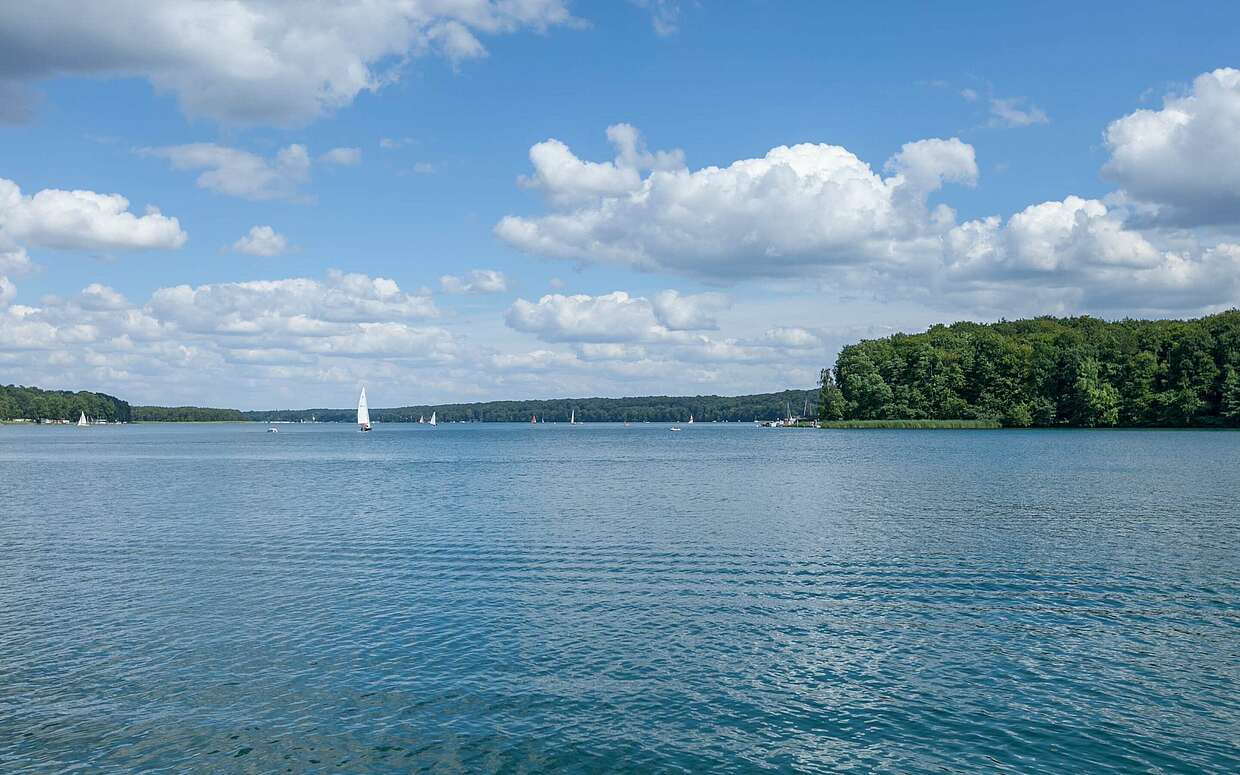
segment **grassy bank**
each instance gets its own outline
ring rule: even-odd
[[[823,422],[820,427],[827,429],[947,429],[955,430],[966,429],[974,430],[981,429],[998,429],[1002,427],[998,421],[988,420],[906,420],[894,419],[892,420],[850,420]]]

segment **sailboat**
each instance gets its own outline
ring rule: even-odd
[[[426,420],[424,415],[420,415],[420,416],[417,422],[420,424],[425,424]]]
[[[693,424],[694,422],[694,418],[692,414],[691,413],[689,420],[688,419],[688,424]]]
[[[84,412],[82,412],[78,421],[77,422],[77,427],[87,427],[88,423]]]
[[[437,413],[433,411],[431,416],[428,422],[429,425],[433,426],[437,426]]]
[[[357,422],[360,431],[372,431],[366,396],[365,388],[363,386],[358,400],[357,413]]]
[[[537,422],[536,415],[531,415],[531,418],[530,423],[532,424],[536,424]]]
[[[575,417],[575,409],[572,409],[570,415],[570,425],[574,425],[576,424]]]

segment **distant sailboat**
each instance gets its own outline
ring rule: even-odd
[[[82,412],[78,421],[77,422],[77,427],[87,427],[88,423],[84,412]]]
[[[420,415],[420,416],[417,422],[420,424],[425,424],[426,420],[424,415]]]
[[[371,431],[371,424],[366,396],[365,388],[363,386],[359,397],[357,409],[357,422],[360,431]]]
[[[433,411],[428,424],[432,426],[437,426],[437,414]]]
[[[575,417],[575,409],[573,409],[570,414],[570,425],[574,425],[576,424]]]
[[[689,420],[688,419],[688,424],[693,424],[694,422],[694,418],[692,414],[691,413]]]
[[[537,420],[536,415],[531,415],[531,418],[530,423],[532,424],[536,424]]]

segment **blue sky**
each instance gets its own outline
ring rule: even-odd
[[[1046,4],[854,5],[782,2],[379,2],[340,13],[323,4],[249,0],[225,6],[178,0],[153,11],[141,2],[118,2],[99,12],[0,9],[0,121],[0,218],[0,381],[113,392],[135,401],[243,406],[346,405],[363,382],[377,405],[477,399],[661,393],[735,393],[808,386],[843,342],[938,321],[1057,314],[1191,316],[1237,305],[1240,261],[1240,84],[1233,35],[1240,12],[1231,4]]]

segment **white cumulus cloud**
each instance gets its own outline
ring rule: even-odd
[[[2,248],[6,244],[22,244],[65,250],[115,250],[176,249],[185,244],[187,237],[176,218],[162,215],[156,207],[148,206],[142,216],[129,212],[130,202],[121,194],[101,194],[87,190],[44,189],[29,196],[23,195],[16,182],[0,178],[0,247],[7,265],[25,264],[25,252],[16,247]]]
[[[583,162],[558,140],[539,143],[530,152],[536,170],[531,182],[546,194],[556,211],[541,217],[505,216],[494,229],[500,238],[525,252],[549,257],[724,279],[797,275],[834,266],[879,261],[906,261],[920,250],[935,250],[944,222],[950,227],[951,211],[927,209],[926,198],[948,181],[972,185],[978,176],[973,148],[957,139],[932,139],[907,144],[886,163],[887,179],[842,147],[820,144],[775,147],[761,158],[739,160],[726,167],[707,167],[694,171],[669,163],[680,155],[650,155],[622,134],[615,162]],[[634,158],[655,160],[656,164],[625,164],[630,147]]]
[[[1003,221],[997,217],[969,221],[953,229],[946,238],[945,270],[933,279],[940,292],[972,303],[1010,311],[1063,313],[1090,310],[1097,312],[1165,314],[1185,311],[1208,312],[1236,305],[1240,298],[1240,246],[1228,243],[1209,246],[1193,243],[1174,249],[1157,245],[1150,236],[1126,226],[1121,216],[1100,201],[1072,196],[1031,206]]]
[[[159,289],[151,297],[150,308],[161,318],[194,332],[252,335],[270,332],[304,336],[326,335],[338,330],[332,324],[435,318],[439,313],[429,296],[403,293],[394,280],[332,270],[323,281],[308,278],[211,284],[194,287],[183,285]]]
[[[552,203],[562,206],[571,206],[594,200],[598,197],[618,195],[634,191],[641,186],[643,170],[660,169],[676,169],[683,166],[683,154],[679,151],[649,153],[638,130],[627,124],[616,124],[607,128],[606,133],[616,152],[615,160],[603,162],[582,161],[561,140],[549,139],[531,146],[529,157],[534,169],[534,176],[519,178],[521,185],[542,191]]]
[[[652,310],[657,321],[670,330],[711,330],[719,328],[716,315],[730,306],[731,301],[726,295],[717,293],[684,294],[668,289],[655,294],[651,300]]]
[[[236,252],[255,256],[270,257],[281,255],[286,251],[288,246],[286,237],[278,233],[270,225],[256,225],[251,228],[248,233],[240,238],[233,244],[231,249]]]
[[[1158,206],[1162,219],[1189,225],[1210,224],[1234,224],[1240,221],[1240,70],[1225,67],[1196,77],[1188,94],[1165,98],[1162,110],[1138,110],[1108,124],[1104,136],[1110,156],[1103,168],[1103,175],[1118,184],[1129,197]]]
[[[186,114],[235,123],[288,125],[302,123],[348,105],[362,91],[376,91],[398,78],[402,67],[411,57],[434,53],[457,63],[487,54],[479,37],[528,30],[538,31],[575,22],[563,0],[373,0],[364,4],[305,2],[293,0],[231,0],[227,2],[115,0],[107,3],[82,3],[71,0],[43,0],[37,3],[0,3],[0,81],[23,81],[65,75],[142,77],[159,91],[173,94]]]

